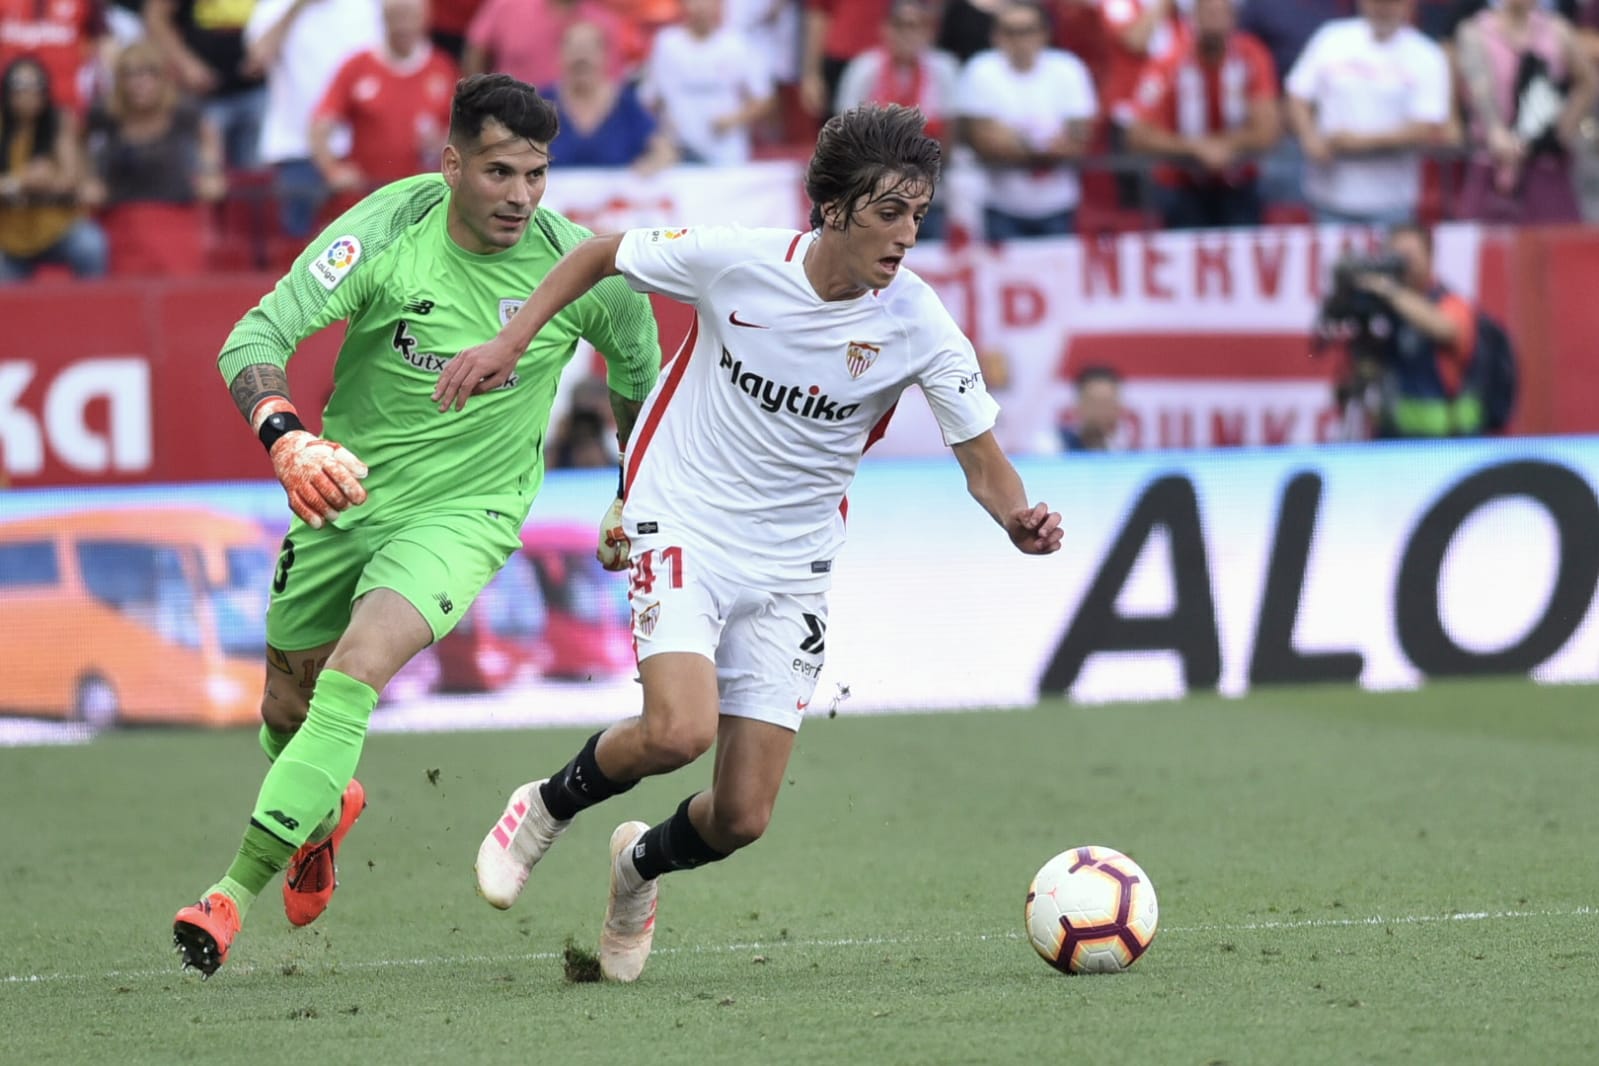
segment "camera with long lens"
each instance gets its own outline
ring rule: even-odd
[[[1343,256],[1333,267],[1330,287],[1319,309],[1313,326],[1311,354],[1318,355],[1327,344],[1342,343],[1347,354],[1334,385],[1335,403],[1341,415],[1343,439],[1364,439],[1387,423],[1392,378],[1389,343],[1394,327],[1391,308],[1383,299],[1359,287],[1358,278],[1375,273],[1401,282],[1408,269],[1403,259],[1390,253]]]
[[[1405,259],[1390,253],[1346,255],[1333,266],[1331,286],[1318,312],[1318,326],[1322,332],[1338,332],[1358,340],[1372,338],[1374,321],[1388,312],[1388,306],[1383,300],[1359,287],[1358,280],[1363,275],[1372,274],[1386,276],[1401,282],[1406,272]]]

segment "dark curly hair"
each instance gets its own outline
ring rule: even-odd
[[[923,185],[935,189],[941,173],[942,153],[939,141],[925,133],[926,119],[918,109],[894,105],[864,105],[829,118],[818,136],[816,148],[805,172],[805,190],[812,203],[810,220],[813,229],[823,226],[823,207],[840,202],[847,207],[843,225],[848,226],[860,201],[871,197],[886,177],[898,177],[903,185]]]
[[[506,74],[492,73],[475,75],[462,79],[457,83],[452,104],[449,134],[450,143],[462,148],[477,140],[486,122],[495,119],[516,136],[547,146],[559,132],[559,122],[554,105],[539,94],[537,89]]]

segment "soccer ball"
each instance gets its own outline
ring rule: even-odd
[[[1127,856],[1107,847],[1083,846],[1062,853],[1047,861],[1034,877],[1026,896],[1025,921],[1028,938],[1039,955],[1062,973],[1118,972],[1127,969],[1147,950],[1156,933],[1158,914],[1154,887],[1145,872]]]

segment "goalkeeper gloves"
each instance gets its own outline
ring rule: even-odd
[[[336,443],[316,437],[306,430],[296,430],[286,434],[273,445],[270,453],[276,475],[287,493],[291,509],[314,529],[337,517],[339,512],[365,501],[367,494],[359,481],[368,474],[368,468],[348,450]]]
[[[609,507],[601,522],[600,536],[596,556],[604,568],[611,571],[621,571],[629,568],[631,543],[622,523],[623,500],[619,495]]]
[[[353,453],[338,444],[315,436],[303,427],[292,405],[284,400],[273,399],[263,403],[256,411],[257,433],[271,456],[275,474],[285,490],[292,511],[313,528],[319,528],[345,510],[366,501],[367,494],[360,482],[369,470]]]

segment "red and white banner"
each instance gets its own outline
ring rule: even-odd
[[[987,376],[1004,409],[999,432],[1005,446],[1020,453],[1056,450],[1057,426],[1070,413],[1072,377],[1085,365],[1109,365],[1127,378],[1125,444],[1133,449],[1310,443],[1336,439],[1337,423],[1331,405],[1330,364],[1310,357],[1309,334],[1333,262],[1351,250],[1369,250],[1375,238],[1369,231],[1294,227],[1200,233],[1160,233],[1109,240],[1068,239],[1014,243],[1000,248],[978,244],[955,251],[932,245],[914,250],[908,264],[933,284],[978,349],[1003,369]],[[1443,226],[1436,236],[1441,280],[1470,299],[1478,294],[1481,232],[1475,225]],[[903,404],[881,447],[885,454],[918,454],[940,450],[936,426],[921,404]]]

